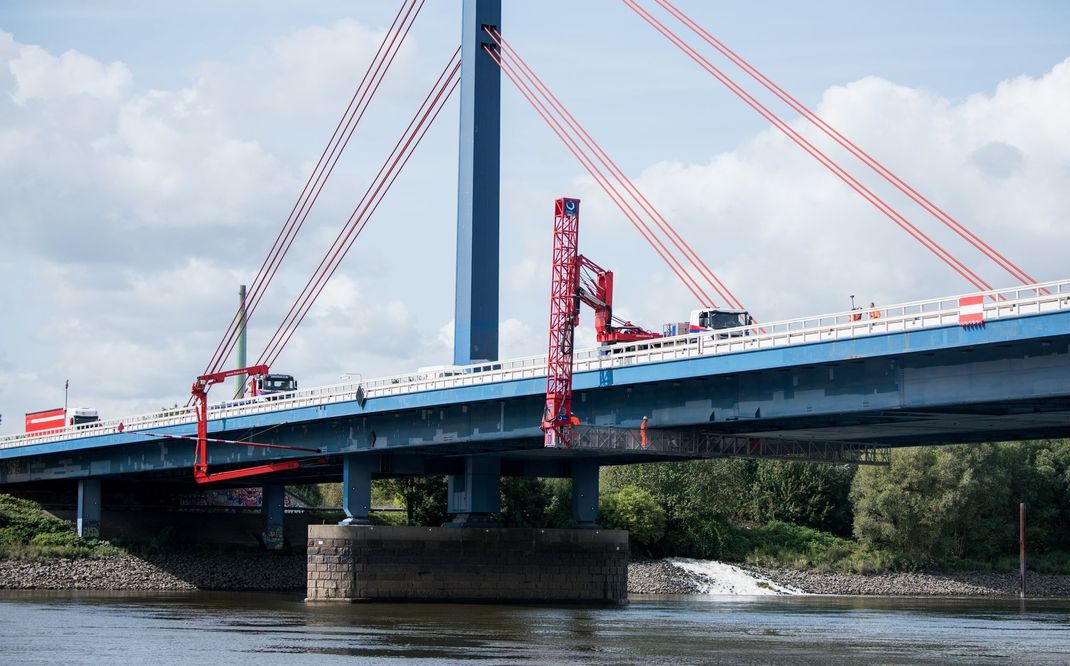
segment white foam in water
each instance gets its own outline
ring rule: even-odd
[[[669,563],[693,575],[697,579],[700,594],[729,595],[787,595],[804,594],[801,590],[773,582],[767,578],[732,565],[712,560],[703,560],[683,558],[668,558]]]

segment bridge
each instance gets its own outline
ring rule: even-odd
[[[455,88],[461,91],[455,364],[444,368],[213,403],[207,409],[207,464],[213,471],[240,470],[282,462],[295,463],[268,474],[230,479],[229,485],[263,484],[268,534],[281,533],[282,485],[343,480],[346,526],[367,525],[373,477],[449,474],[449,509],[455,526],[490,526],[498,510],[501,475],[572,478],[574,517],[578,526],[595,526],[600,466],[730,455],[880,465],[891,447],[1070,436],[1070,280],[1037,282],[967,230],[960,233],[1021,284],[997,290],[879,199],[866,198],[970,284],[969,292],[930,300],[600,346],[573,352],[575,438],[565,446],[546,447],[542,422],[547,403],[547,356],[498,360],[498,174],[500,73],[505,73],[629,219],[654,248],[702,305],[712,304],[714,293],[730,306],[742,305],[597,145],[501,35],[500,5],[492,0],[465,0],[461,44],[399,145],[416,144]],[[77,486],[79,533],[99,535],[103,488],[109,485],[191,488],[198,435],[195,406],[0,438],[0,488],[20,491]],[[298,224],[293,212],[253,283],[250,308],[242,304],[206,371],[225,367]],[[272,338],[259,362],[273,363],[356,237],[340,233],[338,246]],[[368,193],[346,228],[360,232],[386,192]],[[398,15],[402,41],[420,8],[407,0]],[[399,147],[384,163],[400,169],[412,154]],[[949,226],[962,226],[938,209],[932,214]],[[387,171],[380,184],[388,188],[397,171]],[[641,5],[623,0],[646,20]]]

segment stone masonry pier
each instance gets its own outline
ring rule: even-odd
[[[311,525],[308,529],[308,572],[307,597],[309,601],[470,601],[540,603],[627,604],[628,538],[626,531],[591,529],[523,529],[446,527],[434,528],[379,526]]]

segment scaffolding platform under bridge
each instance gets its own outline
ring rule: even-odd
[[[645,429],[576,425],[573,429],[572,449],[617,452],[649,453],[653,458],[677,457],[689,459],[700,458],[727,458],[731,457],[784,460],[833,464],[886,465],[890,464],[890,452],[888,448],[860,442],[741,436],[715,433],[698,429]]]

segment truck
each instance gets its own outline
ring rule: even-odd
[[[61,429],[68,426],[83,426],[100,421],[98,410],[94,408],[81,407],[66,409],[62,407],[34,412],[25,414],[25,433],[41,432]]]
[[[752,333],[751,328],[754,322],[747,310],[737,309],[708,308],[692,310],[688,322],[670,323],[664,325],[662,334],[666,337],[698,333],[716,332],[714,338],[723,339],[746,336]]]

